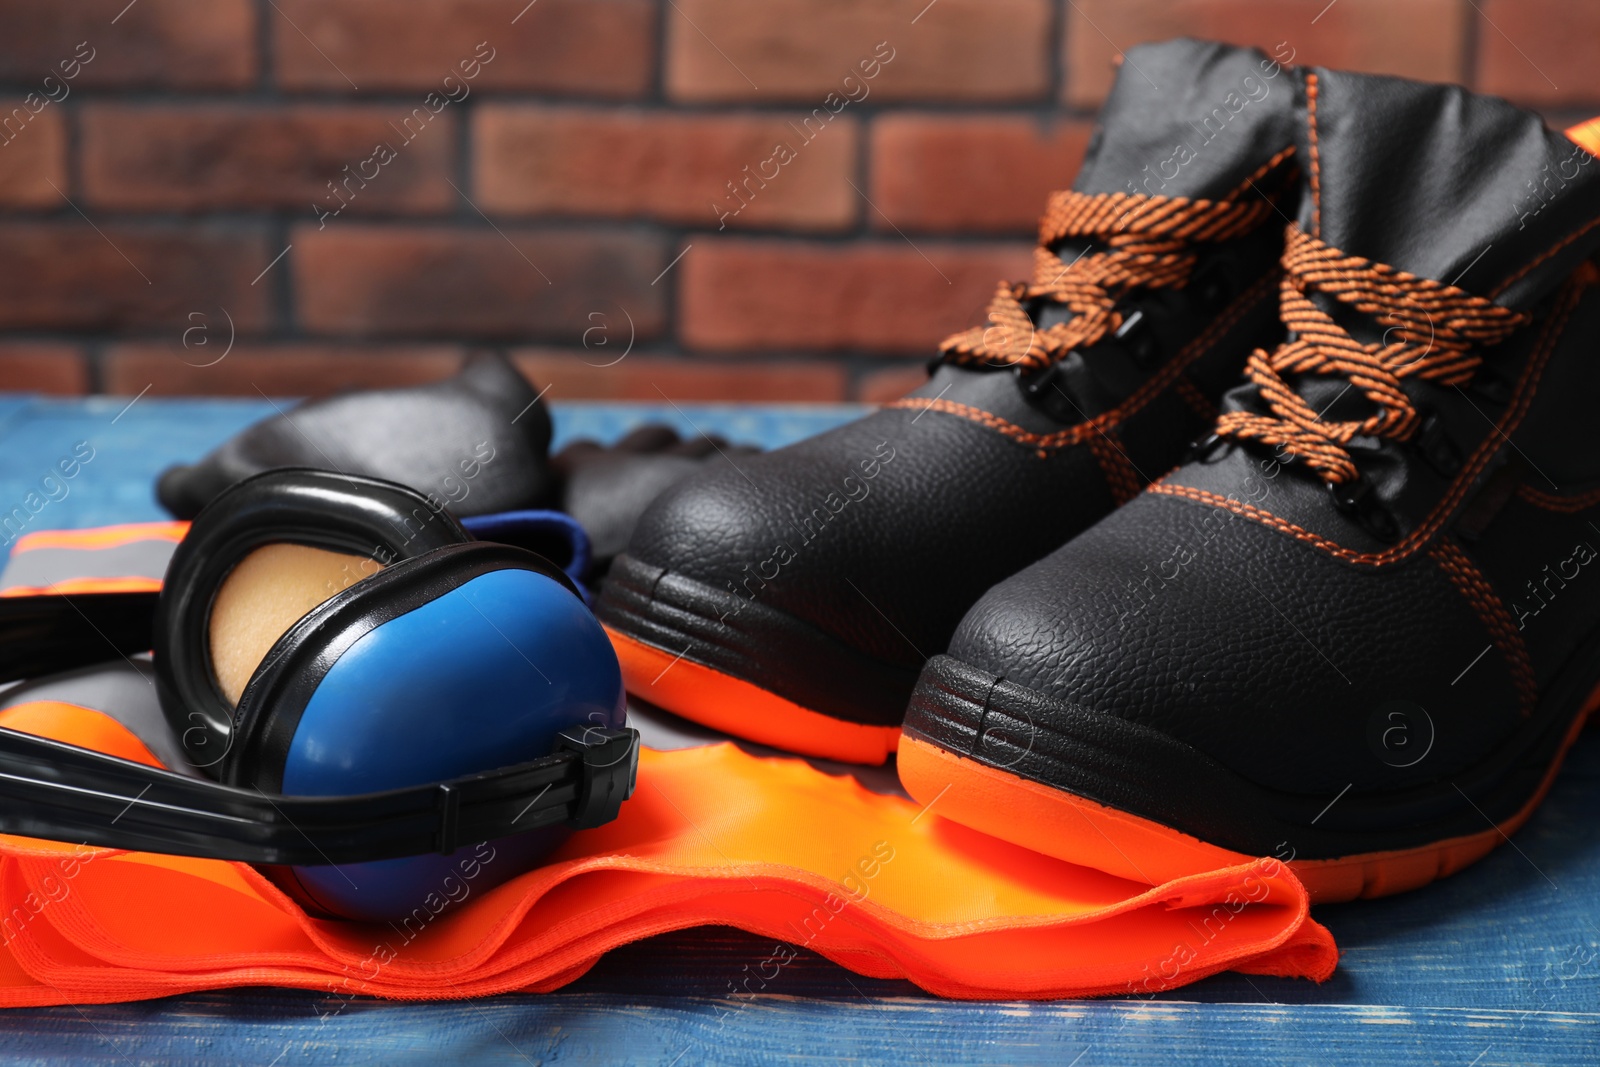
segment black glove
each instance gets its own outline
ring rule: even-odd
[[[590,440],[576,440],[555,455],[550,463],[562,486],[558,507],[571,515],[584,527],[591,541],[593,557],[589,581],[592,586],[603,576],[612,559],[625,549],[635,525],[647,506],[670,486],[710,464],[722,464],[761,451],[754,447],[731,445],[721,438],[700,436],[681,440],[675,430],[662,424],[637,427],[611,447],[603,447]]]
[[[416,387],[354,391],[307,402],[284,414],[272,416],[239,432],[193,466],[172,466],[158,478],[158,502],[176,517],[187,520],[230,485],[263,470],[285,467],[308,467],[381,478],[408,485],[460,517],[554,505],[556,485],[549,468],[550,418],[535,389],[500,355],[484,354],[471,357],[453,378]]]

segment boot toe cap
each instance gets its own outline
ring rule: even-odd
[[[1488,641],[1473,609],[1424,552],[1384,570],[1354,568],[1275,530],[1241,519],[1199,544],[1196,521],[1211,509],[1147,493],[1044,560],[994,587],[964,618],[949,647],[951,657],[1039,694],[1054,704],[1081,707],[1172,738],[1256,784],[1292,792],[1358,787],[1391,788],[1472,764],[1516,721],[1516,694],[1504,664],[1489,664],[1468,692],[1418,665],[1466,663]],[[1371,721],[1396,700],[1474,726],[1436,739],[1431,760],[1402,772],[1372,748]]]

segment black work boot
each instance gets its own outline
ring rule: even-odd
[[[906,721],[898,771],[910,792],[946,816],[1019,843],[1151,883],[1261,855],[1289,860],[1318,900],[1380,895],[1421,885],[1480,858],[1524,821],[1545,791],[1600,681],[1600,439],[1593,416],[1600,393],[1600,274],[1591,260],[1600,244],[1600,163],[1531,113],[1459,88],[1316,70],[1306,73],[1299,120],[1309,193],[1286,240],[1282,311],[1292,339],[1250,358],[1246,379],[1193,459],[1068,545],[995,587],[975,605],[921,677]]]
[[[1001,286],[987,325],[947,340],[927,386],[861,420],[766,455],[743,457],[676,486],[653,505],[611,570],[597,612],[615,639],[630,692],[684,716],[746,738],[811,755],[876,764],[894,750],[907,699],[926,657],[942,650],[965,610],[992,584],[1058,547],[1178,462],[1186,443],[1209,427],[1218,401],[1252,348],[1281,338],[1275,303],[1282,228],[1300,196],[1291,136],[1295,73],[1253,50],[1186,40],[1134,49],[1122,68],[1074,191],[1054,194],[1044,219],[1034,284]]]

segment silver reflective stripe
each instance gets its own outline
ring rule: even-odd
[[[162,578],[176,544],[169,540],[148,539],[130,542],[116,546],[79,549],[50,547],[14,552],[0,573],[0,589],[19,587],[37,588],[72,579],[134,577]]]
[[[131,663],[119,660],[0,687],[0,709],[38,700],[58,701],[102,712],[121,724],[139,739],[168,769],[196,778],[204,777],[186,758],[158,700],[151,663],[145,655],[134,656]]]

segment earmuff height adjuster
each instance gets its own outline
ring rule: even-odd
[[[581,758],[580,784],[567,823],[575,829],[595,828],[618,817],[622,802],[631,796],[636,786],[639,757],[639,733],[632,728],[604,729],[587,726],[576,726],[557,733],[556,752],[573,752]]]
[[[575,781],[570,802],[552,794],[549,786],[525,806],[512,822],[521,822],[530,812],[539,813],[552,808],[567,808],[565,823],[575,829],[589,829],[604,825],[618,816],[622,802],[631,796],[636,786],[639,749],[639,731],[630,728],[616,729],[577,726],[558,733],[553,756],[572,754]],[[462,845],[459,829],[462,795],[459,782],[441,782],[437,787],[439,822],[436,838],[438,852],[446,856]]]

